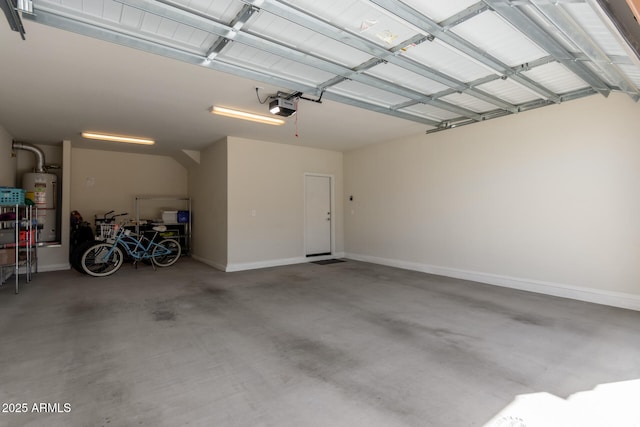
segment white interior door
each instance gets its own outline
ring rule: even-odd
[[[332,186],[331,177],[327,176],[305,175],[305,226],[306,256],[330,255],[332,252],[332,222],[331,189]]]

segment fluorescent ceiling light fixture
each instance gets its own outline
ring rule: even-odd
[[[250,113],[218,106],[214,106],[209,110],[214,114],[252,121],[265,124],[276,125],[282,125],[286,122],[281,119]]]
[[[103,134],[94,132],[82,132],[82,138],[101,140],[115,142],[119,142],[135,144],[148,145],[152,145],[156,142],[150,139],[142,138],[127,136],[123,136],[107,134]]]

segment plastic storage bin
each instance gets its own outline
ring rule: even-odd
[[[25,205],[25,190],[16,188],[6,187],[0,187],[0,205],[4,206],[19,205]]]
[[[178,210],[177,213],[177,222],[180,223],[188,223],[189,221],[189,211],[185,210]]]

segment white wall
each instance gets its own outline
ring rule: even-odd
[[[640,105],[620,93],[606,98],[596,96],[452,130],[359,149],[345,154],[345,198],[353,194],[354,202],[345,202],[346,253],[353,258],[586,300],[640,309],[640,149]]]
[[[169,196],[186,197],[188,193],[188,171],[171,157],[155,155],[137,154],[76,148],[71,151],[71,186],[70,209],[79,211],[85,220],[92,223],[96,214],[100,216],[113,209],[116,213],[127,212],[130,218],[135,218],[135,196]],[[142,207],[141,218],[148,219],[160,218],[162,208],[175,209],[184,209],[184,206],[176,206],[168,202],[158,202],[157,204],[147,203]]]
[[[189,171],[189,193],[192,200],[192,224],[194,231],[192,242],[192,257],[221,270],[226,269],[227,259],[227,142],[226,138],[215,143],[200,153],[199,164],[191,167]]]
[[[304,246],[304,173],[331,174],[334,178],[336,204],[334,208],[336,253],[343,252],[343,153],[333,151],[229,137],[228,142],[228,257],[227,271],[254,268],[305,261]]]
[[[0,127],[0,186],[13,187],[16,185],[15,178],[16,180],[16,160],[12,155],[12,138],[1,124]]]
[[[58,146],[55,150],[51,147],[40,146],[45,152],[45,159],[47,164],[56,163],[63,168],[58,173],[59,182],[58,184],[61,188],[61,198],[58,203],[58,209],[60,213],[61,221],[60,231],[61,233],[61,239],[60,244],[52,245],[38,249],[38,271],[51,271],[69,269],[70,231],[70,223],[68,219],[70,215],[70,190],[71,176],[70,169],[71,145],[70,141],[62,141],[61,150]]]

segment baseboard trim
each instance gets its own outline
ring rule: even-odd
[[[307,262],[307,259],[303,257],[294,257],[296,258],[291,258],[261,261],[240,263],[233,263],[227,264],[225,271],[228,272],[234,272],[257,269],[274,267],[288,265],[297,264]]]
[[[210,266],[218,270],[225,271],[226,265],[210,260],[200,257],[194,254],[190,254],[190,257],[197,261]]]
[[[71,269],[71,265],[68,263],[65,263],[61,264],[53,264],[45,265],[39,264],[38,267],[38,272],[45,272],[60,271],[67,270]]]
[[[334,253],[335,254],[309,257],[304,256],[289,258],[240,263],[228,263],[224,271],[229,272],[233,272],[258,269],[305,263],[336,258],[344,258],[344,252]]]
[[[451,268],[384,258],[352,253],[346,253],[345,258],[416,271],[448,277],[472,281],[515,289],[571,299],[632,310],[640,311],[640,295],[609,291],[534,280]]]

